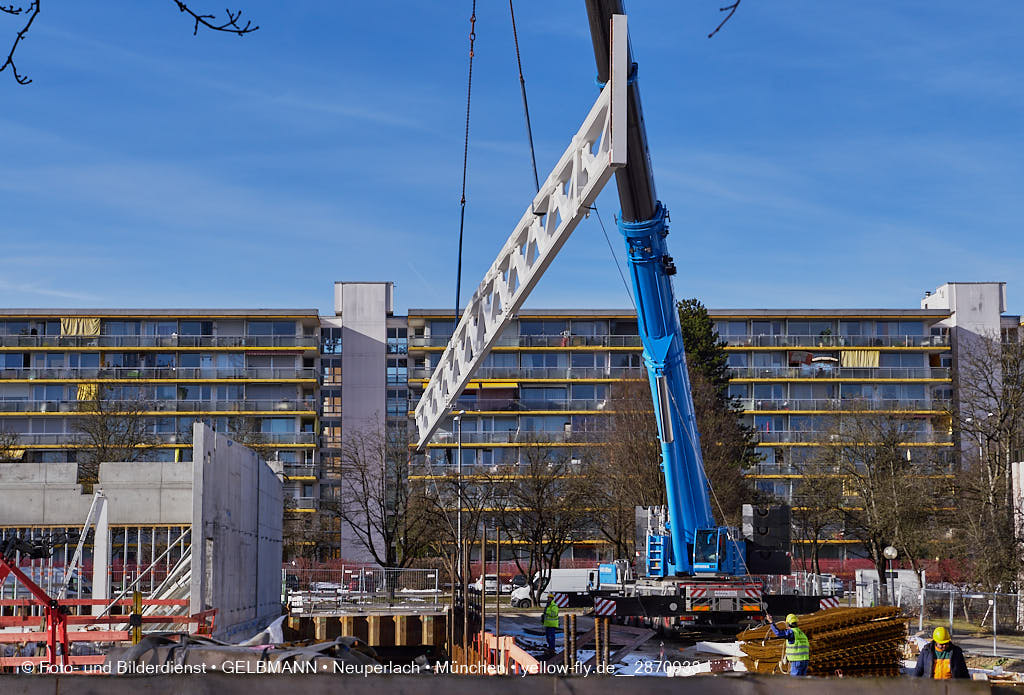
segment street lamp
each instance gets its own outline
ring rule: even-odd
[[[890,583],[890,591],[889,596],[891,605],[895,605],[895,584],[892,566],[892,562],[898,557],[898,552],[896,548],[890,545],[883,550],[883,555],[888,564],[888,571]]]
[[[453,420],[457,427],[457,543],[456,564],[460,574],[462,571],[462,518],[463,498],[462,475],[462,417],[466,411],[461,410],[453,416]],[[467,579],[463,577],[464,583]]]

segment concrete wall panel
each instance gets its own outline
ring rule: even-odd
[[[217,608],[217,636],[225,639],[259,626],[280,613],[280,578],[283,494],[281,482],[257,454],[200,423],[195,423],[193,433],[193,540],[191,598],[191,611],[196,612],[210,608]]]

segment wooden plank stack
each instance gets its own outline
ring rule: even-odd
[[[809,675],[822,676],[897,676],[906,640],[908,618],[900,616],[897,607],[870,607],[866,608],[833,608],[800,617],[799,628],[807,634],[810,645]],[[766,625],[744,631],[738,637],[745,656],[741,659],[749,671],[761,673],[788,673],[788,665],[783,663],[786,641],[775,637]]]

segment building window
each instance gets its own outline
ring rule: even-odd
[[[406,360],[403,358],[389,358],[386,365],[387,383],[392,384],[404,384],[408,382],[408,373]]]
[[[295,321],[248,321],[248,335],[255,336],[265,336],[269,335],[278,336],[293,336],[296,334]]]
[[[341,354],[342,350],[342,329],[339,327],[324,327],[321,331],[321,353],[326,354]]]
[[[342,381],[342,361],[339,359],[325,359],[322,361],[323,381],[323,385],[341,385]]]
[[[387,329],[387,352],[390,354],[407,354],[408,350],[408,346],[407,329],[403,327],[393,327]]]

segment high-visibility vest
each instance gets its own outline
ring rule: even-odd
[[[801,661],[809,661],[809,639],[803,631],[795,627],[791,628],[795,640],[791,643],[787,642],[786,653],[786,658],[788,662]]]
[[[543,627],[552,627],[557,628],[559,624],[558,618],[559,612],[558,606],[553,601],[545,608],[543,622]]]
[[[940,658],[938,651],[935,649],[935,656],[933,672],[933,679],[952,679],[951,666],[951,654],[947,654],[945,658]]]

